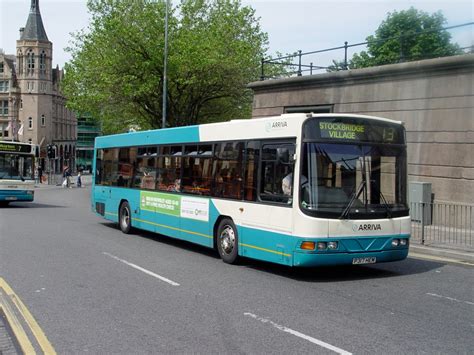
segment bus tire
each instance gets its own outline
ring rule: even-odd
[[[238,260],[238,234],[237,229],[235,225],[231,219],[225,218],[221,220],[217,229],[216,242],[218,251],[221,258],[225,263],[232,264],[236,264]]]
[[[120,229],[123,233],[128,234],[130,233],[132,228],[131,219],[131,211],[129,203],[125,201],[120,205],[119,212],[119,225]]]

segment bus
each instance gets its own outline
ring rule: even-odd
[[[7,205],[13,201],[33,201],[34,197],[34,186],[35,182],[34,177],[35,158],[37,150],[35,145],[26,143],[22,143],[10,141],[0,141],[0,205]]]
[[[404,125],[400,122],[387,119],[353,114],[312,114],[284,114],[280,116],[112,135],[96,138],[93,166],[92,207],[94,212],[106,219],[117,223],[122,232],[130,233],[132,227],[154,232],[216,249],[225,263],[236,263],[241,256],[291,266],[350,265],[371,264],[405,259],[408,253],[410,234],[410,220],[407,202],[407,157]]]

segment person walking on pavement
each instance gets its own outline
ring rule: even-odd
[[[81,173],[79,170],[77,177],[77,187],[80,188],[82,187]]]
[[[65,166],[63,170],[63,181],[62,186],[66,188],[70,188],[70,180],[71,174],[70,170],[68,166]]]

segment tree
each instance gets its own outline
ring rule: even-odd
[[[360,68],[395,63],[406,61],[417,60],[454,55],[462,53],[458,45],[450,43],[451,35],[442,26],[447,22],[441,11],[431,14],[412,8],[398,12],[388,13],[387,17],[380,25],[374,34],[366,38],[368,50],[354,55],[348,64],[349,68]],[[329,71],[338,70],[338,65],[332,65]],[[333,62],[336,64],[341,62]]]
[[[88,0],[88,10],[93,15],[88,30],[75,34],[71,48],[72,60],[65,66],[66,74],[63,87],[70,108],[91,114],[101,119],[105,132],[119,132],[133,125],[146,129],[161,127],[162,111],[164,32],[165,3],[147,0]],[[262,31],[252,8],[242,6],[239,0],[182,0],[177,8],[171,9],[169,19],[169,51],[167,73],[168,87],[167,126],[178,126],[225,120],[237,117],[241,118],[250,117],[252,96],[251,91],[246,88],[247,83],[259,79],[260,57],[265,56],[268,44],[267,34]]]

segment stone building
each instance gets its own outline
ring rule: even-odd
[[[335,113],[357,113],[388,118],[404,122],[407,132],[408,160],[409,181],[431,183],[435,201],[473,205],[474,201],[474,54],[463,55],[359,69],[251,83],[249,87],[254,91],[253,117],[271,116],[294,112]]]
[[[16,55],[11,55],[0,53],[0,139],[36,143],[40,148],[40,165],[46,170],[50,169],[46,157],[46,147],[50,144],[56,145],[58,156],[54,164],[56,171],[60,172],[65,165],[75,166],[75,160],[77,133],[77,122],[74,113],[65,107],[66,98],[60,93],[60,84],[65,72],[58,67],[52,68],[53,44],[48,39],[42,20],[39,7],[39,0],[31,0],[31,5],[25,28],[20,28],[20,37],[16,44]]]

